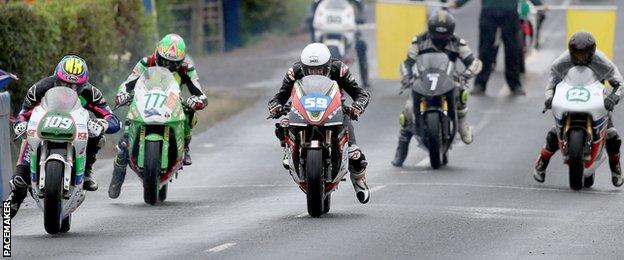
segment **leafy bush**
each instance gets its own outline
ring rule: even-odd
[[[9,87],[12,97],[14,114],[18,111],[27,89],[38,80],[52,73],[56,63],[66,54],[76,54],[86,59],[90,69],[91,82],[100,88],[109,99],[113,94],[117,86],[129,72],[139,56],[148,51],[146,47],[151,45],[154,26],[144,13],[141,0],[84,0],[80,1],[66,0],[57,0],[53,1],[41,1],[31,7],[17,2],[0,6],[0,50],[3,54],[0,58],[0,67],[17,75],[22,79]]]

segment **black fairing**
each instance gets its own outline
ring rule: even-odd
[[[415,81],[412,87],[412,90],[422,96],[437,96],[445,94],[455,89],[454,74],[454,65],[446,54],[442,53],[426,53],[417,57],[413,74],[415,77]]]
[[[459,92],[454,79],[455,72],[454,65],[449,59],[447,55],[442,53],[428,53],[422,55],[417,58],[417,62],[414,68],[414,73],[416,80],[412,88],[412,93],[413,111],[414,117],[413,132],[420,137],[426,136],[426,130],[424,119],[424,115],[428,113],[436,113],[440,115],[442,127],[441,128],[444,141],[444,149],[449,150],[457,132],[457,121],[456,104],[459,96]],[[442,105],[444,99],[447,101],[448,109],[445,113]],[[426,104],[426,110],[420,111],[422,99]],[[424,144],[427,145],[427,140],[424,140]]]

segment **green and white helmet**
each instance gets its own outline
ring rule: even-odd
[[[171,33],[165,36],[158,44],[156,50],[156,61],[159,66],[166,67],[173,71],[177,69],[181,64],[184,60],[186,55],[186,45],[182,37],[176,34]]]

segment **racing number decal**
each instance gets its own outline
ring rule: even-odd
[[[165,103],[165,101],[167,97],[166,95],[158,93],[148,93],[143,96],[147,99],[147,100],[145,104],[145,109],[152,108],[157,108],[155,107],[161,108]],[[150,102],[152,103],[150,107]],[[156,105],[159,103],[160,103],[158,106]],[[153,101],[153,102],[150,101],[154,100]]]
[[[431,74],[427,74],[427,78],[431,81],[431,86],[430,90],[433,91],[435,91],[437,87],[438,81],[440,74],[436,73],[429,73]]]
[[[583,88],[573,88],[569,90],[568,90],[566,95],[566,99],[569,101],[574,101],[585,102],[589,101],[590,97],[590,92],[587,90]]]
[[[304,101],[304,105],[306,109],[326,109],[328,105],[328,103],[327,99],[320,97],[309,97],[311,98],[306,98]]]
[[[51,116],[46,118],[44,123],[44,127],[49,128],[54,128],[69,129],[72,125],[73,121],[70,119],[66,117],[58,116]]]

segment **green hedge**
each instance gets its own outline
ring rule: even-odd
[[[129,72],[139,56],[149,51],[146,47],[153,45],[151,37],[154,27],[144,13],[141,0],[56,0],[54,1],[41,1],[31,7],[17,2],[0,6],[0,53],[0,68],[16,74],[20,77],[20,81],[10,85],[9,90],[12,94],[14,113],[17,112],[27,89],[38,80],[52,73],[57,62],[66,54],[76,54],[86,59],[90,69],[91,82],[95,84],[110,98],[117,86]]]

